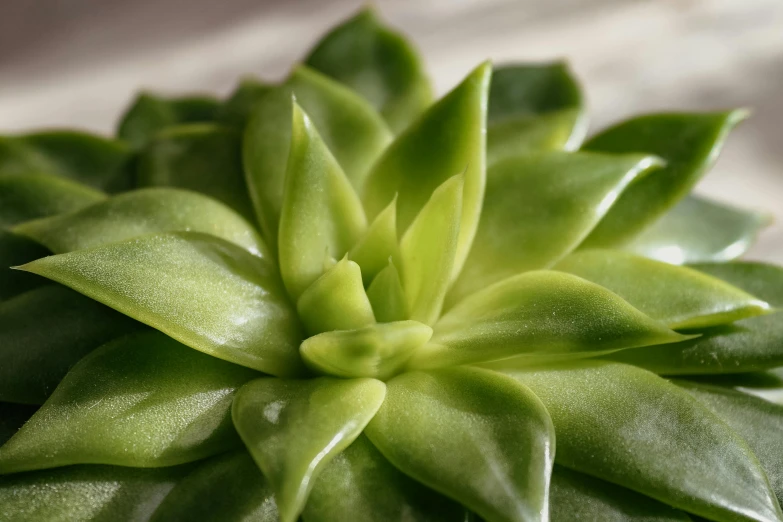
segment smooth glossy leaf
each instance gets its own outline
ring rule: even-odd
[[[194,351],[158,332],[151,331],[136,334],[108,343],[81,360],[68,374],[47,401],[10,441],[0,448],[0,474],[78,464],[110,464],[139,467],[162,467],[193,461],[231,449],[239,443],[231,422],[230,409],[235,391],[258,373]]]
[[[92,188],[65,178],[44,174],[21,174],[0,176],[0,227],[7,227],[25,221],[37,218],[76,210],[102,200],[106,197],[103,193]]]
[[[372,307],[362,285],[360,267],[355,263],[347,259],[343,259],[318,279],[302,294],[297,303],[297,311],[308,333],[313,335],[332,330],[348,330],[365,327],[375,322]]]
[[[418,54],[402,35],[382,25],[371,8],[365,8],[355,16],[337,27],[324,37],[311,52],[306,61],[309,66],[345,84],[366,98],[384,117],[393,131],[399,132],[424,111],[432,100],[432,89]]]
[[[391,134],[382,119],[364,99],[339,83],[309,68],[299,66],[285,82],[268,93],[256,104],[245,132],[243,147],[244,165],[251,197],[265,236],[270,243],[276,244],[278,233],[278,222],[281,211],[291,135],[291,100],[293,94],[298,104],[306,111],[324,142],[355,188],[359,190],[372,163],[391,140]]]
[[[754,243],[759,232],[771,222],[771,216],[765,213],[738,209],[712,200],[692,195],[688,195],[664,215],[660,219],[624,245],[623,249],[648,257],[674,264],[692,263],[714,261],[728,261],[744,254]]]
[[[426,324],[433,325],[440,315],[446,294],[455,272],[455,266],[459,245],[461,214],[463,210],[463,199],[464,178],[456,175],[437,188],[403,236],[400,245],[401,271],[402,282],[410,318]]]
[[[557,264],[553,269],[573,274],[598,284],[612,291],[649,316],[666,324],[673,329],[691,329],[715,326],[770,312],[769,304],[719,279],[685,267],[680,267],[618,251],[604,250],[581,250],[569,256]]]
[[[238,85],[228,98],[217,111],[217,121],[221,124],[243,130],[246,126],[255,106],[261,98],[273,89],[273,86],[269,84],[251,77],[247,77],[242,79]]]
[[[416,349],[425,344],[432,335],[432,329],[424,324],[413,321],[399,321],[381,324],[374,324],[360,329],[326,332],[309,338],[302,343],[300,351],[306,364],[316,372],[339,377],[371,377],[385,380],[398,372]]]
[[[61,468],[0,477],[0,519],[17,522],[145,522],[163,499],[181,478],[186,475],[191,466],[186,465],[168,468],[146,469],[112,466],[85,465]]]
[[[0,402],[0,447],[15,434],[21,427],[35,412],[38,408],[38,406],[31,405]]]
[[[303,519],[307,522],[326,522],[355,520],[365,522],[385,522],[394,521],[417,522],[463,522],[465,518],[465,509],[457,503],[446,498],[411,479],[391,465],[363,434],[328,464],[316,480],[303,513]]]
[[[759,262],[737,261],[728,263],[706,263],[690,265],[692,268],[723,280],[752,294],[770,303],[772,307],[783,308],[783,267]]]
[[[180,480],[154,512],[151,522],[235,522],[247,521],[260,522],[278,522],[278,514],[271,488],[249,453],[244,449],[224,454],[201,462],[186,476]]]
[[[400,256],[396,220],[396,197],[384,211],[380,213],[370,225],[364,235],[351,249],[348,257],[361,266],[363,282],[368,287],[378,274],[389,265],[390,259],[399,263]]]
[[[402,285],[401,279],[394,263],[390,260],[387,266],[373,280],[366,292],[372,306],[376,320],[381,323],[405,320],[408,316],[406,297]]]
[[[224,203],[252,222],[256,222],[244,177],[241,156],[241,135],[236,130],[209,124],[194,124],[183,126],[172,127],[160,133],[141,151],[138,163],[138,184],[143,187],[175,187],[203,193]]]
[[[583,362],[558,368],[512,373],[515,378],[530,388],[543,402],[552,419],[557,435],[556,461],[561,465],[629,488],[673,506],[722,522],[749,521],[780,521],[783,516],[762,467],[746,443],[720,419],[680,388],[644,370],[616,363]]]
[[[430,343],[415,353],[409,363],[411,368],[427,368],[506,359],[516,356],[525,364],[534,364],[540,362],[593,356],[626,348],[675,342],[687,338],[668,329],[662,324],[649,318],[611,292],[595,284],[569,274],[547,271],[533,271],[504,280],[470,296],[445,314],[434,327],[434,334]]]
[[[10,267],[21,265],[46,256],[50,253],[46,248],[27,238],[0,229],[0,302],[27,291],[46,284],[47,280],[36,275],[14,270]]]
[[[90,352],[108,341],[139,329],[141,324],[91,299],[60,285],[48,285],[30,291],[0,303],[0,401],[30,404],[43,404],[72,366]]]
[[[554,454],[554,430],[544,407],[530,391],[507,377],[490,371],[473,368],[457,368],[426,372],[413,372],[400,375],[388,382],[386,400],[365,431],[372,442],[393,465],[418,481],[458,501],[484,518],[496,522],[514,522],[547,520],[549,482]]]
[[[198,95],[178,97],[164,97],[149,93],[140,93],[120,119],[117,133],[119,137],[137,147],[143,146],[159,132],[166,128],[182,124],[214,121],[220,108],[220,103],[216,98],[205,95]]]
[[[467,255],[478,225],[485,188],[485,148],[486,111],[491,67],[489,63],[484,63],[470,73],[462,83],[430,108],[392,143],[375,165],[368,176],[362,197],[369,217],[374,218],[398,195],[397,217],[401,232],[406,230],[429,200],[435,190],[451,177],[464,172],[464,192],[459,242],[454,270],[455,274],[459,271]]]
[[[644,228],[662,215],[688,193],[701,176],[714,162],[730,130],[747,115],[744,110],[714,113],[668,113],[644,115],[617,124],[593,137],[584,145],[584,149],[616,153],[642,152],[658,155],[666,161],[666,167],[630,187],[618,200],[608,214],[585,241],[585,247],[614,247],[627,242]]]
[[[519,116],[489,124],[487,130],[487,165],[491,166],[503,160],[532,152],[565,150],[570,151],[578,149],[583,139],[587,129],[587,123],[583,113],[580,109],[565,109],[539,115]]]
[[[547,268],[577,247],[606,213],[616,199],[629,184],[647,170],[658,165],[653,157],[634,155],[609,155],[589,153],[573,153],[551,152],[522,155],[500,163],[490,168],[487,175],[487,189],[478,230],[469,256],[447,299],[447,308],[466,296],[495,282],[528,270]]]
[[[366,229],[367,223],[361,203],[350,182],[325,144],[307,114],[294,101],[292,130],[279,228],[278,249],[282,277],[289,294],[295,301],[323,272],[323,260],[325,254],[339,260],[359,239]]]
[[[57,281],[159,330],[191,347],[217,357],[272,374],[294,375],[303,369],[298,350],[301,334],[295,311],[288,301],[276,270],[268,261],[253,255],[238,246],[215,237],[197,233],[184,232],[153,235],[41,259],[20,268]]]
[[[357,438],[383,402],[386,386],[380,381],[372,379],[358,379],[346,380],[323,377],[304,381],[263,378],[248,383],[238,393],[233,406],[233,418],[240,435],[264,474],[273,486],[281,522],[294,522],[302,511],[314,481],[328,462],[347,447]]]
[[[186,231],[200,232],[213,235],[234,243],[254,254],[269,258],[268,250],[250,223],[224,204],[198,193],[179,189],[152,188],[135,190],[115,196],[104,202],[99,203],[78,211],[24,223],[14,228],[14,232],[34,239],[56,253],[61,253],[90,248],[149,234],[165,232]]]

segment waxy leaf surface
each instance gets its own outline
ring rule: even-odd
[[[738,261],[726,263],[704,263],[691,265],[692,268],[723,280],[752,294],[766,301],[775,308],[783,308],[783,267],[759,262]]]
[[[166,128],[183,124],[213,122],[220,107],[220,102],[215,98],[204,95],[198,95],[178,97],[164,97],[149,93],[140,93],[121,118],[117,132],[118,137],[130,143],[136,147],[142,147],[158,133]]]
[[[385,322],[400,321],[408,318],[407,303],[407,299],[404,292],[401,279],[394,263],[390,260],[388,264],[374,279],[367,290],[367,295],[372,307],[376,320],[381,323]]]
[[[563,150],[570,151],[578,149],[586,130],[586,122],[581,109],[566,109],[535,116],[521,116],[488,124],[487,133],[487,162],[488,168],[502,160],[534,152]]]

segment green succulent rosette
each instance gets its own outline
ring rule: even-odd
[[[415,50],[367,10],[333,30],[287,78],[276,85],[246,78],[229,98],[140,96],[123,118],[116,140],[67,131],[0,138],[0,521],[341,521],[414,522],[661,521],[783,522],[783,372],[783,281],[783,268],[738,261],[768,217],[688,194],[713,161],[742,111],[652,114],[622,122],[585,140],[585,111],[579,87],[564,64],[480,65],[437,102]]]

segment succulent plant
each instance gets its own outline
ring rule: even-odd
[[[405,39],[365,10],[327,35],[287,79],[276,85],[246,78],[229,98],[139,96],[121,120],[117,139],[68,130],[0,138],[0,520],[7,521],[432,521],[782,521],[783,469],[783,343],[783,269],[734,259],[744,253],[768,217],[689,194],[744,111],[650,114],[624,121],[587,139],[581,90],[564,64],[481,65],[436,102],[419,58]]]

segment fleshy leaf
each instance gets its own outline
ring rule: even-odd
[[[178,481],[188,473],[190,465],[153,469],[144,469],[114,466],[86,465],[39,471],[0,477],[0,519],[17,522],[131,522],[146,522],[155,509]]]
[[[280,234],[278,242],[279,257],[282,276],[289,294],[295,301],[323,272],[324,253],[336,259],[341,258],[359,239],[365,231],[367,223],[361,203],[350,182],[322,139],[308,115],[294,101],[291,138],[280,221]]]
[[[560,465],[624,486],[678,508],[721,522],[750,521],[761,522],[780,521],[783,516],[763,469],[747,444],[721,420],[680,388],[644,370],[616,363],[584,362],[573,365],[511,374],[541,399],[550,415],[558,436],[556,459]]]
[[[460,235],[454,269],[455,274],[459,271],[467,255],[478,225],[485,188],[485,137],[487,101],[491,68],[490,63],[484,63],[470,73],[462,83],[430,108],[392,143],[374,166],[366,181],[363,199],[369,217],[374,219],[398,195],[397,218],[401,232],[406,230],[429,200],[435,190],[454,175],[464,173],[464,192],[460,226]]]
[[[581,250],[569,256],[557,264],[553,269],[573,274],[598,284],[614,292],[644,313],[674,329],[691,329],[715,326],[770,312],[769,304],[717,278],[711,277],[689,268],[676,266],[623,252],[607,250]]]
[[[410,318],[426,324],[434,324],[441,312],[446,294],[455,271],[455,259],[458,254],[459,244],[461,214],[463,207],[463,176],[455,176],[438,187],[403,236],[400,245],[401,269],[402,282]]]
[[[391,259],[388,264],[374,279],[367,290],[367,295],[373,309],[376,320],[380,323],[406,320],[408,317],[406,298],[402,285],[401,279],[395,265]]]
[[[335,28],[321,40],[305,61],[309,66],[345,84],[366,98],[383,116],[393,131],[399,132],[424,111],[432,100],[432,89],[418,54],[402,35],[382,25],[371,8],[365,8],[357,15]]]
[[[221,124],[235,128],[239,130],[244,130],[253,111],[256,105],[262,97],[272,90],[274,86],[250,77],[242,79],[237,87],[223,104],[218,111],[217,117],[217,121]]]
[[[608,290],[572,275],[548,271],[533,271],[504,280],[470,296],[445,314],[434,327],[434,335],[429,344],[416,352],[409,362],[411,368],[427,368],[506,359],[516,356],[524,363],[531,364],[547,361],[588,357],[627,348],[675,342],[687,338],[668,329],[662,324],[651,319]]]
[[[783,267],[759,262],[736,261],[727,263],[704,263],[691,265],[692,268],[723,280],[761,298],[777,308],[783,308]]]
[[[577,247],[606,213],[616,199],[631,182],[648,169],[659,165],[653,157],[634,155],[607,155],[603,154],[550,152],[523,155],[502,162],[490,168],[487,175],[487,188],[479,226],[467,261],[447,299],[447,308],[465,296],[500,280],[528,270],[547,268]]]
[[[250,370],[194,351],[158,332],[150,331],[119,339],[103,346],[80,361],[63,380],[49,399],[9,442],[0,448],[0,474],[78,464],[109,464],[139,467],[162,467],[193,461],[230,449],[240,443],[231,424],[230,408],[236,389],[259,374]]]
[[[396,197],[384,211],[380,213],[370,225],[364,235],[353,247],[349,253],[349,258],[356,262],[361,268],[364,285],[368,286],[380,272],[388,266],[390,258],[398,262],[400,254],[397,236],[396,217]]]
[[[201,462],[196,468],[180,480],[154,512],[150,522],[223,522],[229,521],[278,522],[278,514],[271,488],[256,464],[246,450],[241,450],[224,454]]]
[[[701,176],[714,162],[730,130],[747,115],[744,110],[715,113],[668,113],[644,115],[620,123],[594,136],[584,145],[584,149],[616,153],[643,152],[658,155],[666,161],[666,166],[656,173],[641,180],[625,191],[602,221],[585,241],[585,246],[593,248],[615,247],[626,242],[659,217],[686,195]]]
[[[233,419],[238,431],[253,457],[273,487],[281,522],[294,522],[302,511],[314,481],[328,462],[347,447],[357,438],[383,402],[386,386],[380,381],[372,379],[358,379],[346,380],[324,377],[303,381],[262,378],[248,383],[238,393],[233,405]]]
[[[12,403],[0,402],[0,447],[15,434],[21,427],[35,412],[39,407],[36,405],[18,404]]]
[[[44,174],[20,174],[0,176],[0,227],[7,227],[25,221],[54,214],[72,211],[92,204],[102,200],[106,197],[103,193],[85,185],[60,177]]]
[[[376,324],[355,330],[329,331],[309,338],[302,343],[300,351],[306,364],[316,372],[339,377],[371,377],[385,380],[397,373],[415,350],[426,343],[432,335],[432,328],[415,321],[401,321],[388,323]]]
[[[458,501],[485,519],[500,522],[514,522],[547,520],[549,482],[554,454],[554,431],[545,408],[530,391],[507,377],[490,371],[473,368],[456,368],[444,370],[405,373],[387,382],[387,397],[379,411],[367,427],[366,433],[372,442],[393,465],[418,481]]]
[[[533,152],[541,151],[576,150],[581,143],[587,127],[583,112],[579,109],[566,109],[535,116],[522,116],[489,124],[487,130],[487,165],[490,167],[502,160]]]
[[[121,118],[117,132],[117,136],[137,147],[141,147],[154,138],[156,134],[166,128],[182,124],[211,122],[215,120],[221,103],[213,97],[204,95],[198,95],[179,97],[164,97],[149,93],[140,93]]]
[[[464,522],[465,510],[458,504],[425,487],[403,474],[388,462],[363,434],[328,464],[316,480],[303,513],[303,519],[307,522],[327,522],[355,520],[365,522],[385,522],[394,521],[417,522]]]
[[[213,236],[188,231],[143,237],[44,258],[30,263],[21,268],[57,281],[159,330],[191,347],[222,359],[276,375],[295,375],[303,369],[297,349],[302,336],[295,312],[288,301],[276,270],[269,261],[253,255],[240,247]]]
[[[624,245],[623,249],[648,257],[674,264],[692,263],[714,261],[728,261],[744,254],[752,245],[761,229],[768,225],[771,220],[770,214],[739,209],[711,200],[689,194],[660,219]]]
[[[241,136],[236,130],[209,124],[192,124],[168,128],[159,134],[141,151],[138,163],[138,184],[142,187],[174,187],[204,193],[224,203],[252,222],[256,222],[245,181],[241,159]]]
[[[321,137],[355,188],[359,190],[372,163],[391,140],[391,134],[382,119],[364,99],[341,84],[309,68],[299,66],[285,82],[267,93],[255,106],[245,131],[243,149],[244,163],[248,184],[258,218],[266,238],[272,244],[277,245],[278,223],[282,206],[287,164],[291,139],[291,99],[294,94],[296,101],[311,118]]]
[[[48,131],[25,135],[9,137],[0,137],[0,175],[13,174],[46,174],[60,176],[85,184],[94,188],[111,191],[124,190],[131,185],[129,162],[131,151],[127,144],[88,133],[73,131]]]
[[[72,213],[58,215],[25,223],[14,228],[14,232],[34,239],[56,253],[61,253],[89,248],[153,233],[183,231],[208,233],[234,243],[257,255],[265,254],[269,258],[266,247],[250,223],[224,204],[196,192],[166,188],[152,188],[135,190],[115,196],[104,202],[99,203]]]
[[[777,368],[767,371],[736,374],[713,375],[703,376],[685,376],[689,380],[698,383],[703,383],[735,389],[746,394],[752,395],[763,399],[774,404],[783,405],[783,368]]]
[[[36,275],[14,270],[10,267],[18,266],[43,257],[50,253],[47,249],[35,242],[25,237],[2,230],[0,230],[0,302],[27,291],[46,284],[47,280]]]
[[[355,263],[347,259],[343,259],[319,278],[302,294],[297,303],[297,311],[309,334],[313,335],[332,330],[348,330],[365,327],[375,322],[372,308],[362,284],[360,267]]]
[[[71,367],[90,352],[104,343],[140,328],[140,324],[91,299],[60,285],[50,285],[35,289],[0,303],[0,360],[4,361],[0,367],[0,401],[34,404],[43,404]]]

